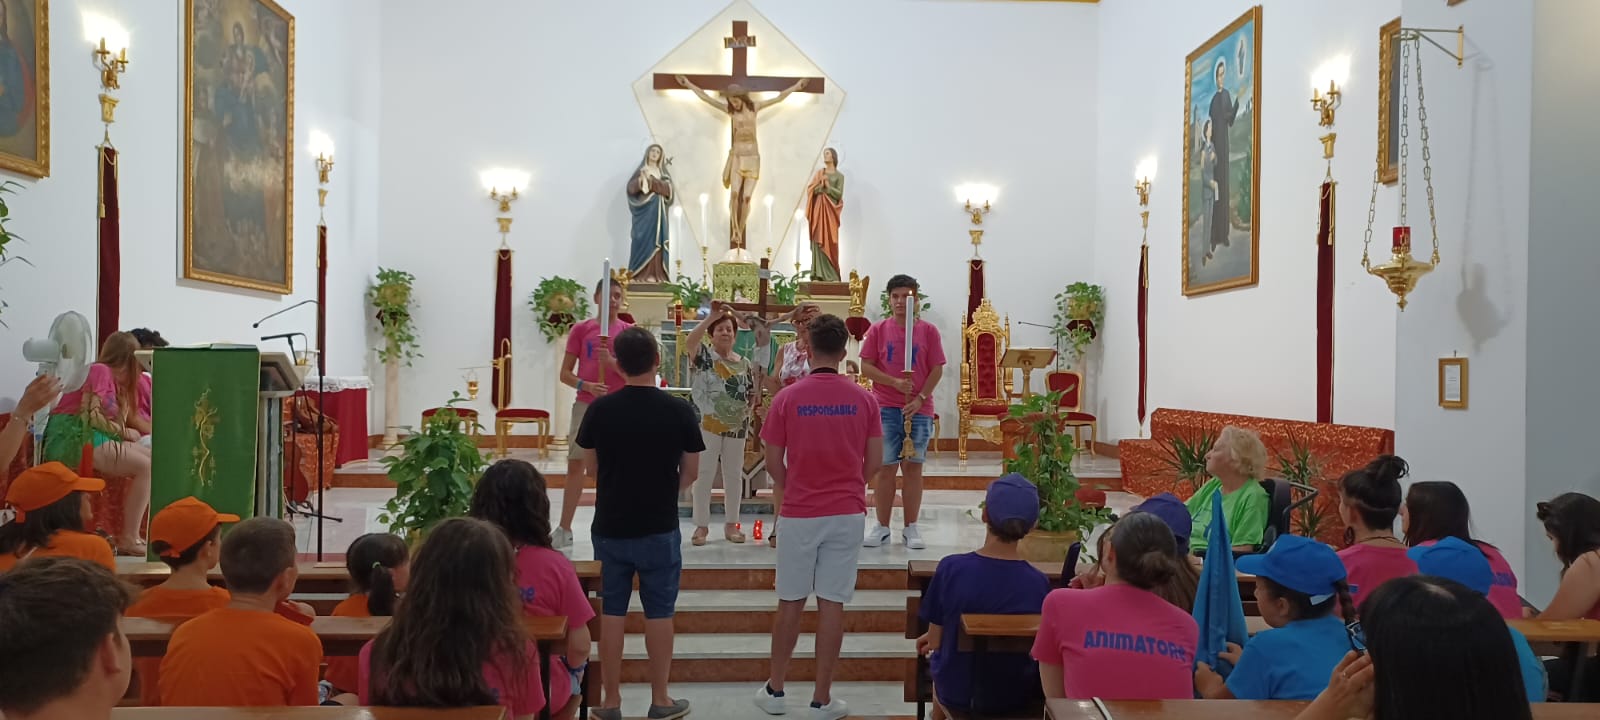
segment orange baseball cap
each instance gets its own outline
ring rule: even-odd
[[[75,491],[97,492],[105,490],[105,482],[100,479],[80,477],[61,462],[49,462],[26,470],[14,479],[5,497],[6,503],[16,510],[16,519],[20,521],[25,519],[27,512],[41,509],[58,501]]]
[[[150,521],[150,542],[162,541],[169,546],[160,553],[165,557],[178,557],[186,550],[206,538],[218,524],[239,522],[240,516],[233,514],[219,513],[209,505],[195,497],[189,496],[173,502],[155,514]]]

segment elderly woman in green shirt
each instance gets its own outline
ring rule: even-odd
[[[1251,552],[1262,543],[1268,520],[1270,498],[1259,483],[1267,461],[1266,450],[1258,434],[1253,431],[1228,425],[1221,432],[1206,457],[1206,470],[1213,477],[1199,488],[1186,504],[1192,519],[1191,547],[1194,552],[1203,552],[1207,549],[1209,525],[1212,519],[1212,496],[1221,492],[1225,523],[1234,551]]]

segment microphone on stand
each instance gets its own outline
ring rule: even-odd
[[[256,329],[264,322],[279,315],[289,312],[289,311],[308,304],[316,304],[319,302],[314,299],[308,299],[287,307],[283,308],[264,317],[252,324],[252,329]]]
[[[297,337],[304,339],[307,337],[304,333],[298,332],[292,332],[288,333],[283,333],[259,337],[260,341],[265,341],[279,339],[285,339]]]

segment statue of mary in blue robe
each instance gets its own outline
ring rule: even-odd
[[[659,144],[651,144],[637,169],[629,178],[626,193],[632,217],[629,269],[633,282],[665,283],[673,280],[668,272],[669,224],[669,211],[674,198],[674,189],[663,149]]]

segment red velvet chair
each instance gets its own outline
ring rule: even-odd
[[[957,397],[958,409],[958,459],[967,460],[967,443],[969,436],[975,433],[995,446],[1001,445],[1000,421],[1009,414],[1011,389],[1009,374],[1004,371],[1000,362],[1009,344],[1009,319],[1004,324],[986,297],[974,312],[970,323],[964,331],[965,354],[961,366],[960,390]]]
[[[495,421],[496,444],[498,456],[505,459],[509,454],[507,445],[511,427],[516,424],[526,423],[536,425],[538,446],[540,457],[549,457],[550,427],[550,413],[544,410],[527,408],[507,408],[497,411]]]
[[[1081,411],[1082,393],[1082,375],[1075,371],[1053,371],[1046,374],[1046,385],[1049,392],[1061,392],[1062,396],[1058,406],[1064,419],[1064,425],[1072,430],[1075,444],[1082,448],[1080,429],[1089,428],[1089,453],[1094,456],[1097,439],[1097,416]]]

